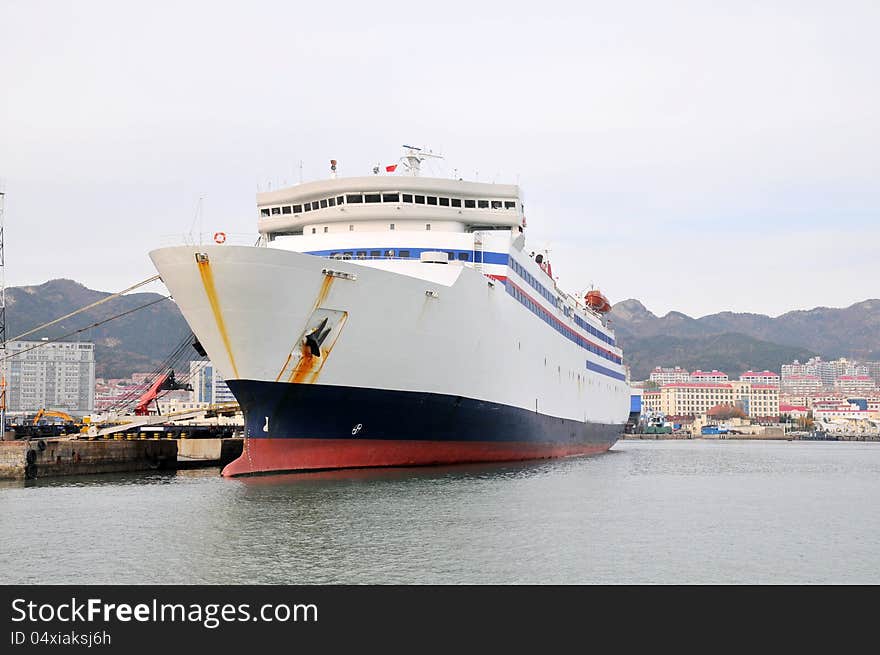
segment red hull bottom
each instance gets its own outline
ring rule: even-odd
[[[516,442],[474,442],[452,441],[326,439],[282,439],[261,438],[246,439],[242,455],[223,469],[222,475],[226,477],[273,472],[321,470],[348,468],[420,466],[466,463],[515,461],[595,454],[607,451],[613,443],[559,445]]]

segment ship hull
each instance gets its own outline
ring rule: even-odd
[[[475,462],[511,461],[595,454],[608,450],[618,438],[621,425],[591,423],[554,417],[512,406],[442,394],[317,385],[294,385],[286,383],[235,380],[228,383],[245,412],[246,438],[243,455],[223,470],[224,477],[270,472],[396,466],[416,466]]]
[[[242,457],[224,470],[226,476],[276,471],[508,461],[600,453],[611,447],[621,433],[630,407],[618,348],[588,333],[554,305],[552,295],[523,290],[529,283],[506,265],[484,273],[465,267],[406,262],[377,263],[333,260],[274,248],[225,246],[184,246],[156,250],[150,255],[197,338],[239,402],[245,414],[245,448]]]

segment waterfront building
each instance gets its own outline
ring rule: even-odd
[[[60,410],[76,415],[88,414],[94,410],[95,398],[95,366],[94,343],[86,342],[9,341],[6,345],[8,359],[8,411],[15,413],[29,413],[44,409]]]
[[[220,403],[235,402],[234,396],[217,370],[210,361],[190,361],[190,382],[192,389],[190,400],[194,403]]]
[[[659,385],[670,384],[681,382],[690,382],[690,372],[677,366],[668,368],[658,367],[654,368],[649,376],[649,380]]]
[[[875,381],[870,377],[866,375],[844,375],[836,378],[833,384],[835,391],[844,394],[850,394],[876,390],[876,386]]]
[[[767,370],[757,372],[749,370],[741,374],[739,378],[740,381],[758,384],[780,386],[780,375],[774,372]]]
[[[815,404],[813,408],[813,417],[818,420],[823,421],[829,421],[837,419],[860,420],[870,418],[870,413],[868,409],[863,409],[856,403],[852,403],[845,401],[838,402],[824,402]]]
[[[668,416],[700,416],[716,405],[726,405],[739,407],[751,419],[776,419],[779,415],[779,387],[775,385],[754,384],[747,382],[734,381],[725,383],[701,382],[678,383],[665,385],[655,392],[646,392],[643,396],[643,406],[647,409],[661,412]]]
[[[729,381],[729,376],[725,373],[714,369],[711,371],[706,371],[698,370],[691,373],[689,381],[695,383],[725,383]]]
[[[810,412],[810,408],[804,405],[797,405],[783,404],[781,403],[779,407],[780,415],[786,415],[793,419],[803,418],[808,416]]]

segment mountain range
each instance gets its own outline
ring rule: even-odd
[[[758,314],[723,312],[695,319],[676,311],[658,318],[635,298],[616,303],[608,315],[634,379],[645,379],[653,367],[679,365],[689,369],[716,368],[735,376],[748,369],[767,369],[779,371],[781,364],[818,355],[828,358],[844,356],[880,361],[880,299],[865,300],[845,308],[819,308],[790,312],[774,318]],[[188,327],[173,301],[155,293],[135,293],[122,296],[24,338],[31,340],[60,337],[92,341],[96,343],[96,373],[98,377],[124,377],[158,368],[189,333]],[[89,289],[73,280],[58,279],[34,286],[7,288],[7,336],[10,340],[21,333],[111,295],[106,292]],[[124,312],[131,313],[94,327],[88,327]]]
[[[760,314],[723,312],[695,319],[679,312],[671,312],[661,317],[656,316],[637,300],[630,299],[615,304],[609,316],[620,344],[624,349],[624,359],[630,365],[633,379],[645,379],[654,366],[680,365],[685,368],[717,368],[735,376],[748,369],[767,369],[779,371],[781,364],[818,355],[828,359],[842,356],[868,360],[880,360],[880,300],[869,299],[844,308],[819,307],[809,310],[792,311],[774,318]]]

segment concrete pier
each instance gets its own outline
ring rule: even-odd
[[[0,479],[28,479],[59,476],[152,470],[168,468],[175,468],[177,460],[177,440],[115,441],[91,441],[52,438],[27,441],[0,441]]]

